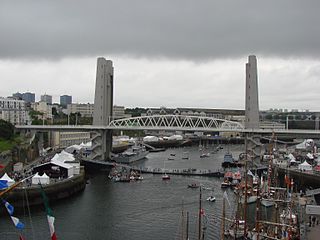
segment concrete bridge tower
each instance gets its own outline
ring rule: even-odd
[[[245,128],[259,128],[259,110],[258,91],[258,87],[257,66],[257,61],[256,56],[252,55],[250,55],[248,61],[248,63],[246,63],[246,86],[245,119]]]
[[[248,58],[248,63],[246,63],[246,84],[245,117],[245,128],[250,129],[259,129],[259,114],[258,85],[257,62],[256,56],[250,55]],[[262,145],[260,142],[260,136],[256,135],[252,135],[246,134],[246,148],[252,160],[256,160],[260,158]]]
[[[107,126],[112,119],[113,111],[113,66],[112,61],[108,60],[104,58],[100,57],[97,61],[96,83],[95,90],[94,111],[93,116],[93,125],[98,126]],[[110,160],[110,156],[112,148],[112,130],[102,130],[99,132],[92,133],[92,151],[91,160]]]

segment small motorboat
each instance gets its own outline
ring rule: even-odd
[[[221,188],[226,188],[231,186],[231,182],[227,180],[225,180],[225,181],[221,183]]]
[[[165,173],[162,175],[162,180],[170,180],[170,176]]]
[[[204,153],[200,155],[200,158],[205,158],[210,156],[210,153]]]
[[[213,202],[217,199],[213,196],[210,196],[205,200],[212,202]]]
[[[195,183],[190,183],[192,184],[188,184],[188,188],[199,188],[199,185]]]

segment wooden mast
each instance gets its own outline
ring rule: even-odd
[[[185,240],[184,233],[185,233],[184,230],[185,221],[184,223],[185,218],[184,209],[184,202],[182,199],[182,209],[181,220],[182,218],[181,225],[181,239],[184,240]]]
[[[259,240],[260,225],[259,221],[260,217],[260,211],[259,213],[260,209],[260,181],[258,181],[257,189],[257,193],[256,210],[256,217],[255,215],[256,227],[255,225],[256,233],[257,235],[256,240]]]
[[[224,240],[225,226],[225,196],[223,196],[223,200],[222,213],[222,217],[221,230],[220,239],[223,240]]]
[[[186,240],[189,240],[189,212],[187,212],[187,220],[186,233]]]
[[[246,134],[245,143],[245,151],[246,155],[245,160],[245,193],[244,210],[244,237],[246,237],[247,233],[247,189],[248,191],[247,187],[248,181],[247,174],[248,168],[247,170],[248,153],[248,134]]]
[[[202,194],[201,187],[200,185],[200,190],[199,205],[199,212],[198,216],[199,214],[198,218],[199,216],[198,223],[198,240],[201,240],[201,224],[202,210],[202,206],[201,201],[202,203]]]

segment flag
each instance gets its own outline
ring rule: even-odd
[[[9,203],[7,201],[3,200],[3,202],[10,216],[12,216],[14,211],[14,207]]]
[[[7,180],[0,180],[0,190],[3,190],[8,188],[8,184]]]
[[[288,187],[290,187],[291,182],[289,177],[286,175],[285,176],[285,182]]]
[[[46,210],[47,215],[47,219],[49,227],[50,232],[51,240],[57,240],[56,233],[55,235],[54,223],[55,219],[52,212],[51,208],[49,206],[49,202],[47,197],[44,191],[43,190],[41,183],[40,186],[41,192],[43,199]]]
[[[230,200],[229,202],[228,196],[226,190],[224,193],[224,197],[227,201],[230,208],[231,207]]]
[[[11,216],[11,218],[16,228],[22,230],[24,228],[24,224],[21,222],[20,221],[18,218]]]
[[[22,230],[24,228],[24,224],[20,221],[20,219],[13,216],[14,211],[14,207],[8,202],[4,200],[3,201],[3,202],[10,216],[12,221],[17,229]]]
[[[203,216],[205,215],[205,212],[203,208],[201,208],[200,211],[200,215]]]
[[[3,167],[5,166],[0,164],[0,169],[5,168]]]

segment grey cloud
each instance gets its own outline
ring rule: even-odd
[[[320,34],[317,26],[320,21],[320,16],[318,12],[320,5],[319,1],[278,0],[258,1],[205,0],[201,1],[187,0],[163,0],[159,1],[145,0],[130,0],[86,1],[82,0],[58,1],[35,1],[31,0],[19,1],[1,1],[0,12],[0,30],[1,34],[0,49],[0,58],[62,58],[70,56],[95,56],[103,54],[113,54],[155,58],[160,57],[180,59],[203,60],[244,56],[253,53],[267,56],[298,57],[312,57],[319,58],[320,52],[318,41]]]

